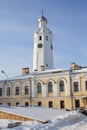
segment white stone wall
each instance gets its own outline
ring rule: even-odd
[[[33,58],[33,71],[35,70],[40,71],[40,66],[41,66],[43,65],[45,69],[53,69],[53,56],[52,41],[52,33],[48,28],[47,30],[46,23],[47,25],[46,21],[40,21],[39,25],[40,24],[38,29],[34,34],[34,43]],[[38,44],[42,44],[42,47],[40,48],[38,48]],[[42,39],[40,40],[39,38],[41,35]],[[48,39],[45,38],[48,37]]]

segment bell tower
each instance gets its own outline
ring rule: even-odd
[[[51,69],[53,69],[53,52],[52,37],[52,31],[50,31],[47,27],[47,23],[48,23],[46,18],[43,16],[43,12],[42,11],[42,15],[38,20],[38,28],[34,33],[34,43],[33,58],[33,71],[38,70],[36,71],[40,71],[40,67],[43,66],[44,66],[44,70]]]

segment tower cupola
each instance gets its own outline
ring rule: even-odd
[[[42,15],[38,20],[39,28],[46,28],[47,23],[47,19],[43,16],[43,12],[42,11]]]

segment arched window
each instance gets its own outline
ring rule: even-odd
[[[42,88],[41,83],[38,83],[37,86],[37,93],[41,93],[42,92]]]
[[[52,82],[49,82],[48,85],[48,91],[49,93],[53,92],[53,86]]]
[[[64,82],[65,81],[61,80],[59,86],[60,84],[60,92],[64,91]]]

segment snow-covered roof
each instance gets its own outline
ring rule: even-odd
[[[68,69],[49,69],[51,70],[46,70],[39,73],[44,73],[53,72],[57,72],[68,71]]]
[[[31,73],[26,74],[22,74],[18,76],[16,76],[2,80],[0,80],[1,81],[6,81],[7,79],[7,81],[11,80],[22,79],[26,79],[31,78],[35,75],[39,75],[37,76],[41,75],[45,75],[46,73],[46,75],[52,73],[59,73],[67,71],[70,71],[66,69],[50,69],[52,70],[47,70],[39,72],[36,71]]]
[[[73,70],[72,73],[86,73],[87,71],[87,67],[84,67],[80,69]]]
[[[44,122],[52,119],[58,116],[68,113],[69,112],[63,111],[65,110],[60,110],[51,108],[37,107],[14,107],[10,106],[12,107],[6,106],[0,106],[0,111],[4,111],[5,112],[14,114],[26,117],[40,121],[43,121]]]
[[[22,79],[26,79],[31,78],[36,75],[36,76],[47,75],[55,74],[60,73],[70,72],[70,69],[50,69],[52,70],[47,70],[39,72],[36,71],[31,73],[26,74],[22,74],[18,76],[16,76],[6,79],[0,80],[1,81],[5,81],[8,80],[6,81],[13,80]],[[82,67],[82,68],[74,70],[71,71],[71,74],[82,73],[87,73],[87,67]]]

